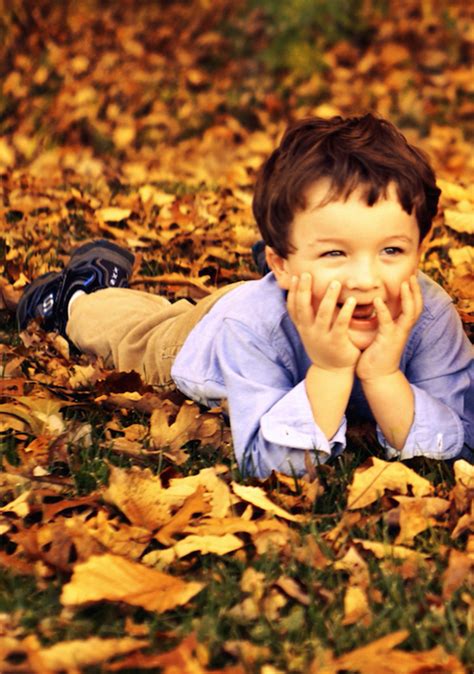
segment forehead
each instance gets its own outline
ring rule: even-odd
[[[327,202],[330,185],[329,180],[314,183],[306,192],[306,208],[296,213],[291,228],[291,238],[298,247],[303,243],[309,243],[330,237],[350,240],[354,242],[400,236],[405,236],[418,241],[419,233],[414,211],[409,215],[400,204],[394,183],[388,186],[385,196],[381,196],[376,203],[371,206],[367,205],[362,186],[346,197],[339,197]]]

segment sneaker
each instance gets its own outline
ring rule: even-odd
[[[128,282],[133,266],[134,254],[107,240],[97,240],[83,245],[74,252],[65,268],[62,272],[50,272],[39,277],[27,286],[20,300],[17,310],[17,319],[19,330],[24,330],[32,319],[39,319],[46,331],[57,331],[64,336],[68,317],[68,305],[74,294],[79,291],[88,294],[107,287],[128,287]]]

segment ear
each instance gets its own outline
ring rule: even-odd
[[[265,250],[266,262],[274,274],[280,288],[287,290],[290,288],[291,274],[288,268],[288,260],[280,256],[273,248],[266,246]]]

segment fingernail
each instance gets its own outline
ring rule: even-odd
[[[338,281],[337,280],[333,280],[332,282],[331,280],[330,287],[331,289],[335,289],[339,287],[340,285]]]

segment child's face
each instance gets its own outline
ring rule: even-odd
[[[400,285],[416,272],[420,257],[419,231],[414,213],[408,215],[402,208],[397,198],[395,188],[391,185],[386,199],[379,199],[371,208],[362,200],[360,191],[353,192],[346,201],[338,200],[319,207],[327,192],[328,184],[322,181],[312,186],[307,193],[307,209],[297,213],[291,227],[291,242],[296,250],[285,259],[280,257],[270,248],[267,252],[268,261],[276,276],[280,287],[288,290],[292,276],[310,271],[313,281],[313,306],[316,312],[330,282],[336,278],[342,286],[338,302],[342,305],[349,296],[353,296],[358,303],[349,326],[349,335],[354,344],[362,350],[368,347],[376,336],[378,325],[377,316],[371,316],[371,306],[375,297],[382,297],[395,320],[401,312]]]

